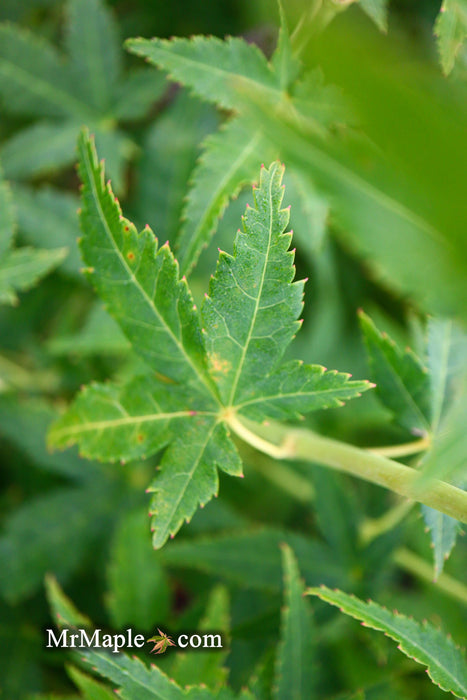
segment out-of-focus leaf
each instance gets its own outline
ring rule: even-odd
[[[361,621],[366,626],[381,631],[399,643],[399,650],[411,658],[427,667],[427,671],[432,681],[442,689],[448,691],[461,698],[467,698],[467,664],[461,652],[450,637],[446,637],[441,631],[428,623],[421,625],[412,619],[396,613],[392,613],[372,601],[366,603],[353,596],[348,595],[338,590],[332,591],[323,587],[308,590],[309,594],[317,596],[332,605],[339,607],[341,611]]]
[[[294,553],[289,546],[283,545],[282,552],[284,575],[285,605],[282,612],[281,639],[276,664],[276,672],[273,696],[275,700],[300,700],[313,697],[316,689],[316,669],[313,664],[314,659],[315,641],[310,609],[307,601],[304,597],[304,585],[300,578],[300,574]]]
[[[75,480],[93,480],[102,471],[102,467],[83,459],[79,458],[76,451],[69,451],[65,454],[59,453],[52,453],[46,449],[46,437],[47,431],[52,421],[57,418],[57,413],[47,404],[39,400],[20,401],[15,397],[8,397],[2,396],[0,400],[0,435],[12,441],[17,448],[25,453],[32,462],[44,470]]]
[[[2,178],[2,173],[0,169],[0,261],[2,256],[6,254],[10,247],[15,233],[16,223],[15,215],[11,193],[9,186]]]
[[[293,49],[290,37],[284,10],[281,0],[279,0],[280,26],[277,45],[271,60],[271,64],[274,68],[280,79],[280,85],[283,90],[287,90],[295,81],[299,75],[301,70],[301,64],[297,57],[293,55]]]
[[[17,292],[30,289],[37,281],[60,263],[67,254],[67,249],[41,250],[24,247],[4,253],[0,263],[0,303],[17,304]]]
[[[74,276],[79,275],[82,264],[79,253],[77,242],[80,233],[77,213],[79,202],[73,194],[48,187],[34,190],[24,185],[16,185],[12,187],[17,209],[18,225],[21,232],[30,244],[44,248],[57,248],[63,246],[67,247],[68,253],[61,266],[60,270]]]
[[[29,596],[42,585],[44,575],[48,572],[52,572],[62,581],[66,580],[77,568],[109,517],[110,503],[101,503],[101,494],[102,482],[96,482],[94,486],[92,482],[80,488],[63,488],[24,504],[20,507],[6,520],[4,533],[0,536],[0,592],[4,598],[10,602],[17,602]]]
[[[389,0],[359,0],[361,7],[382,31],[387,31],[387,17]]]
[[[0,91],[4,108],[14,114],[34,116],[86,118],[90,116],[90,108],[74,94],[74,86],[70,81],[69,73],[60,56],[52,45],[38,38],[33,34],[17,26],[5,24],[0,26]]]
[[[113,692],[108,688],[88,675],[72,666],[67,667],[68,674],[82,694],[83,700],[114,700],[115,696]]]
[[[204,151],[192,175],[192,183],[183,213],[184,224],[177,242],[180,263],[182,271],[189,271],[208,242],[230,199],[237,196],[243,186],[252,183],[257,175],[258,169],[261,162],[270,160],[274,152],[270,147],[266,147],[259,130],[251,132],[241,119],[235,117],[222,127],[220,131],[208,137],[204,143]]]
[[[383,404],[390,409],[396,422],[414,434],[428,434],[430,430],[430,375],[417,357],[410,349],[400,350],[387,334],[380,333],[370,318],[360,311],[360,322],[368,352],[371,376],[376,383],[376,391]]]
[[[431,417],[432,429],[436,431],[445,413],[449,408],[451,403],[464,392],[467,370],[467,335],[464,330],[449,320],[444,319],[430,318],[428,322],[427,355],[427,363],[430,375],[431,403]]]
[[[284,179],[291,205],[291,222],[295,239],[298,245],[298,249],[303,251],[313,261],[316,255],[320,254],[327,231],[327,226],[330,209],[330,204],[324,196],[317,191],[311,179],[302,172],[293,169],[286,172]]]
[[[435,25],[435,33],[438,38],[438,46],[442,67],[445,74],[449,74],[453,68],[458,54],[464,44],[467,37],[467,4],[465,0],[443,0]]]
[[[70,70],[76,86],[76,94],[87,104],[103,113],[110,108],[115,87],[120,77],[122,59],[119,34],[115,19],[104,3],[99,0],[70,0],[67,10],[68,18],[68,31],[66,37],[66,44],[70,61]]]
[[[141,159],[139,163],[139,175],[133,208],[141,223],[150,225],[163,240],[175,241],[181,226],[181,218],[188,185],[200,149],[199,145],[207,133],[214,129],[218,120],[213,109],[190,96],[185,91],[181,91],[173,102],[159,117],[148,131],[143,146]],[[186,255],[182,246],[179,257],[180,262]],[[191,215],[186,225],[193,226]],[[158,78],[157,73],[152,69],[151,74]]]
[[[189,87],[198,95],[227,109],[236,109],[237,102],[233,85],[234,81],[251,86],[263,86],[271,94],[280,93],[280,86],[263,53],[253,44],[246,43],[242,38],[229,37],[225,42],[215,37],[196,36],[191,39],[177,38],[170,40],[156,38],[148,40],[139,38],[127,40],[125,45],[131,52],[143,57],[168,73],[171,79]]]
[[[82,328],[74,334],[58,335],[50,339],[47,347],[52,354],[57,356],[70,355],[76,355],[83,357],[96,354],[123,355],[127,353],[130,347],[129,343],[122,333],[118,325],[100,304],[96,304],[91,310]]]
[[[130,121],[140,119],[145,117],[150,107],[158,101],[163,95],[167,87],[167,82],[165,76],[161,73],[157,73],[152,69],[143,68],[134,70],[130,73],[122,78],[115,87],[114,102],[112,108],[112,112],[117,119],[124,121]]]
[[[220,576],[244,587],[265,590],[280,591],[282,583],[280,544],[285,542],[291,547],[297,556],[300,568],[308,585],[313,581],[325,581],[330,585],[343,585],[341,581],[346,579],[346,573],[329,548],[321,542],[283,531],[271,529],[265,529],[229,535],[229,534],[199,538],[192,541],[175,543],[166,546],[161,552],[161,559],[167,566],[192,569]]]
[[[230,631],[229,598],[227,589],[219,585],[210,593],[205,614],[197,626],[197,633],[220,634],[222,639],[222,649],[216,648],[212,651],[207,650],[201,655],[197,655],[190,652],[179,652],[171,669],[171,673],[180,686],[189,686],[203,684],[214,690],[219,690],[226,682],[228,671],[224,664],[228,653],[228,636]]]
[[[168,583],[158,558],[151,545],[148,516],[146,512],[135,511],[125,515],[120,522],[113,539],[107,573],[108,587],[107,605],[113,625],[117,630],[131,625],[141,631],[149,631],[158,624],[162,624],[168,613],[170,598]]]
[[[368,316],[361,312],[360,321],[368,351],[372,376],[377,385],[377,392],[384,405],[392,411],[397,423],[415,433],[430,437],[431,445],[420,461],[422,472],[420,479],[421,486],[434,478],[462,477],[467,471],[466,465],[467,443],[465,427],[467,423],[467,408],[464,391],[467,362],[466,339],[462,331],[451,322],[432,318],[428,322],[428,337],[426,350],[427,370],[410,348],[403,351],[385,334],[381,334]],[[451,551],[460,527],[460,523],[424,505],[422,512],[434,546],[435,578],[441,572],[444,561]]]
[[[126,190],[126,174],[125,170],[128,160],[134,157],[138,150],[133,140],[120,129],[103,128],[92,123],[89,123],[101,156],[105,162],[106,171],[111,178],[116,192],[120,194]]]
[[[69,120],[62,122],[39,122],[25,128],[18,132],[3,144],[0,153],[7,178],[22,179],[52,173],[72,164],[76,158],[75,145],[79,127],[78,123]]]
[[[422,505],[422,512],[426,526],[430,532],[432,542],[434,557],[434,578],[436,580],[443,569],[445,560],[447,560],[456,542],[457,536],[461,529],[460,522],[438,511]]]
[[[352,13],[347,13],[326,31],[326,41],[313,42],[313,60],[322,61],[327,77],[348,92],[358,119],[364,126],[365,138],[356,137],[344,129],[333,135],[324,136],[316,131],[314,110],[310,104],[307,118],[303,109],[298,120],[286,104],[271,109],[265,93],[258,87],[253,91],[239,88],[240,111],[248,113],[252,131],[260,124],[272,144],[281,143],[281,155],[290,166],[303,170],[332,201],[331,220],[342,237],[366,259],[377,277],[396,290],[410,296],[426,310],[446,315],[466,318],[466,305],[462,303],[467,267],[467,251],[464,207],[454,212],[447,202],[464,201],[466,145],[464,104],[461,93],[447,94],[446,87],[425,66],[415,62],[407,47],[393,46],[388,42],[381,46],[358,25]],[[402,72],[399,67],[402,59],[411,67]]]

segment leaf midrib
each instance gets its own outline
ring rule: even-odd
[[[114,666],[117,670],[118,674],[124,676],[133,683],[151,694],[155,698],[162,700],[167,700],[167,695],[161,691],[155,689],[153,683],[149,684],[144,680],[137,677],[132,673],[131,676],[128,669],[122,669],[109,654],[102,654],[98,652],[94,652],[93,654],[87,655],[91,664],[92,664],[91,660],[92,656],[96,656],[100,661],[101,657],[105,662]],[[157,669],[166,683],[171,683],[170,679],[159,669]],[[148,673],[148,670],[140,660],[138,659],[145,673]],[[179,691],[180,689],[176,686],[174,686],[174,690]],[[108,672],[105,676],[109,677]]]
[[[273,166],[268,185],[269,207],[268,215],[269,219],[268,241],[266,253],[264,257],[264,263],[257,295],[254,312],[251,321],[247,337],[232,385],[228,403],[229,408],[233,406],[233,402],[248,350],[256,320],[262,295],[266,272],[269,260],[273,224],[272,207],[272,195],[271,191],[274,183],[274,177],[276,170],[276,166]]]
[[[410,644],[418,651],[419,655],[423,655],[430,660],[431,664],[416,658],[419,663],[426,664],[430,671],[434,665],[439,673],[444,673],[450,677],[455,684],[467,694],[467,687],[464,687],[462,679],[460,681],[451,670],[440,664],[437,658],[432,656],[426,649],[420,646],[418,642],[413,640],[405,633],[398,630],[391,619],[387,621],[378,617],[377,613],[362,602],[357,599],[357,606],[358,613],[352,613],[348,601],[343,602],[327,595],[321,589],[310,589],[311,593],[317,595],[322,599],[338,607],[344,607],[345,612],[355,619],[363,621],[374,627],[371,628],[384,633],[395,641],[404,644]],[[359,604],[364,608],[363,613],[359,608]],[[400,615],[399,618],[404,620],[406,616]],[[410,652],[408,650],[404,652],[410,656]],[[414,621],[414,625],[421,626]],[[434,682],[438,683],[439,679]],[[433,628],[435,632],[437,628]],[[385,612],[390,615],[388,611]]]
[[[191,483],[194,474],[199,465],[201,459],[217,426],[217,422],[213,422],[211,427],[206,434],[206,438],[201,447],[197,456],[192,465],[191,470],[184,472],[185,478],[184,486],[181,490],[176,501],[171,503],[172,507],[170,512],[170,516],[166,519],[166,524],[164,528],[163,537],[162,541],[165,541],[168,534],[172,533],[173,519],[175,514],[180,504],[184,497],[189,484]]]
[[[223,68],[219,68],[203,61],[193,59],[168,50],[163,46],[154,46],[150,40],[143,39],[141,43],[137,40],[128,42],[128,45],[131,49],[138,48],[138,44],[144,47],[144,44],[151,45],[151,48],[163,52],[171,57],[175,57],[181,64],[184,63],[190,67],[194,67],[210,76],[214,73],[225,80],[228,79],[241,82],[249,86],[248,89],[256,89],[260,85],[262,90],[270,94],[277,100],[277,95],[283,93],[279,86],[272,86],[253,79],[241,73],[236,73]],[[221,99],[208,98],[203,95],[204,99],[234,110],[236,104],[232,101]],[[136,52],[142,55],[160,67],[170,75],[172,69],[163,67],[153,58],[150,57],[145,53]],[[274,73],[270,70],[270,77],[275,78]],[[197,94],[201,92],[194,88]],[[180,69],[180,65],[176,67]],[[174,78],[177,82],[179,80]]]
[[[425,417],[402,378],[393,365],[391,360],[383,349],[379,348],[387,360],[387,365],[390,370],[390,375],[392,379],[399,388],[402,398],[405,398],[406,405],[411,408],[413,412],[417,415],[427,434],[429,434],[430,430],[429,422]]]
[[[54,438],[56,437],[79,434],[85,432],[104,430],[124,426],[148,422],[154,422],[162,420],[170,420],[176,418],[185,418],[193,416],[193,412],[187,410],[168,413],[159,413],[134,416],[126,416],[104,421],[89,422],[83,425],[74,425],[54,431]],[[196,416],[215,416],[216,414],[212,412],[205,412],[197,411]]]
[[[303,396],[309,397],[315,395],[320,396],[326,394],[338,393],[346,389],[352,390],[356,389],[352,382],[348,382],[340,387],[329,389],[318,390],[307,392],[299,392],[301,391],[269,395],[265,394],[243,402],[234,406],[235,410],[239,410],[247,406],[257,403],[280,400],[284,398],[293,398]],[[365,387],[365,382],[361,382],[362,386],[362,391]]]
[[[7,74],[14,77],[16,72],[16,78],[19,84],[30,89],[32,93],[36,96],[42,97],[62,108],[66,105],[66,110],[71,116],[75,117],[77,113],[87,117],[92,116],[92,111],[89,106],[77,99],[71,94],[64,90],[59,89],[54,85],[46,81],[39,76],[35,76],[16,64],[12,63],[5,58],[0,58],[0,74],[2,71],[2,64],[8,69]],[[31,89],[30,84],[33,83],[34,87]]]
[[[110,241],[112,246],[129,278],[153,312],[156,317],[174,342],[192,369],[197,379],[201,381],[208,390],[209,394],[215,401],[218,405],[218,400],[210,384],[204,374],[200,372],[186,351],[184,347],[165,320],[159,313],[153,301],[139,283],[115,242],[112,232],[109,227],[104,213],[101,206],[91,161],[88,148],[84,148],[84,155],[88,172],[88,178],[91,185],[92,195],[107,237]]]

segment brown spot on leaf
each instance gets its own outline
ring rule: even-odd
[[[232,367],[231,363],[227,360],[220,357],[217,353],[212,353],[209,357],[210,362],[212,371],[215,373],[227,375]]]

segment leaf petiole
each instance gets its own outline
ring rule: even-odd
[[[390,458],[396,458],[416,454],[431,448],[431,437],[427,436],[412,442],[386,446],[368,448],[368,452]]]
[[[273,421],[262,425],[230,415],[228,422],[231,429],[241,438],[257,449],[277,459],[303,460],[320,464],[353,475],[389,489],[402,496],[422,503],[462,522],[467,524],[467,492],[439,480],[435,480],[422,491],[417,483],[419,474],[416,470],[389,459],[354,446],[321,436],[308,429],[292,428]]]

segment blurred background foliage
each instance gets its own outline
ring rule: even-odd
[[[99,153],[126,212],[140,226],[148,222],[162,240],[176,241],[190,180],[205,138],[225,122],[229,112],[203,102],[122,49],[124,38],[138,36],[241,35],[271,56],[277,40],[279,17],[275,2],[177,0],[170,3],[144,0],[96,2],[88,0],[4,0],[0,6],[0,161],[12,193],[17,245],[46,249],[69,248],[67,258],[33,290],[20,293],[19,306],[0,306],[0,443],[2,462],[0,561],[0,658],[2,699],[77,696],[65,666],[66,654],[44,650],[43,628],[51,624],[43,589],[44,574],[52,571],[81,610],[102,627],[131,625],[148,633],[157,625],[172,631],[198,628],[215,583],[226,586],[230,603],[229,683],[237,690],[255,673],[263,678],[267,698],[279,628],[282,579],[279,542],[291,543],[307,585],[332,585],[441,625],[460,643],[466,644],[466,589],[451,582],[465,577],[466,546],[462,538],[437,586],[399,554],[406,547],[430,562],[430,542],[417,511],[410,510],[402,522],[368,542],[358,536],[368,518],[377,518],[398,502],[382,489],[313,467],[313,478],[298,464],[293,477],[270,459],[241,446],[247,476],[241,483],[221,477],[221,496],[205,508],[162,551],[152,552],[146,518],[146,487],[158,460],[110,467],[81,460],[76,453],[49,454],[45,447],[45,432],[57,410],[85,382],[126,376],[134,362],[125,339],[79,272],[78,184],[74,167],[76,134],[84,122],[95,132]],[[440,9],[440,0],[392,0],[384,35],[357,5],[338,15],[320,35],[304,22],[302,58],[308,66],[320,66],[326,81],[339,85],[356,118],[351,125],[334,120],[332,141],[319,142],[306,119],[296,121],[285,111],[273,112],[261,94],[251,95],[239,89],[238,100],[251,124],[262,122],[267,140],[281,146],[281,159],[293,169],[286,184],[297,245],[297,274],[308,278],[303,328],[292,349],[297,357],[365,377],[369,374],[356,311],[362,308],[401,344],[422,348],[426,311],[464,320],[467,259],[465,176],[466,150],[465,47],[447,78],[442,74],[433,28]],[[320,698],[361,689],[364,675],[366,698],[437,698],[444,695],[383,638],[372,636],[320,604],[314,604]],[[313,416],[308,423],[320,431],[365,446],[403,442],[409,438],[371,394],[348,406]],[[229,251],[249,194],[247,187],[227,206],[213,244],[203,252],[189,282],[197,295],[202,293],[214,268],[218,245]],[[50,72],[53,89],[43,101],[32,99],[12,80],[8,61]],[[86,62],[90,25],[107,39],[101,56],[105,79],[94,88],[95,66]],[[290,0],[283,4],[289,27],[294,28],[304,13],[303,0]],[[309,185],[308,196],[302,199],[292,177],[296,170]],[[363,2],[381,25],[382,2]],[[177,663],[169,654],[160,664],[176,675]],[[180,682],[192,682],[189,672],[181,665]],[[70,104],[62,96],[71,87]]]

